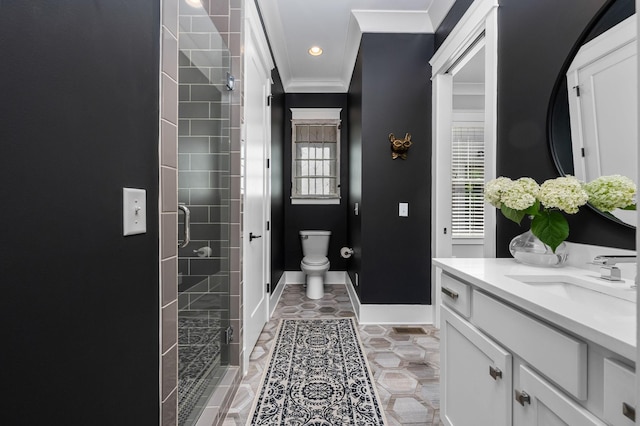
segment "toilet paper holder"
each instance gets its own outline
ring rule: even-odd
[[[349,258],[353,255],[354,251],[353,248],[347,247],[342,247],[340,251],[341,258],[342,257],[346,259]]]

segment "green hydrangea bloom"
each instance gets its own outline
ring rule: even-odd
[[[598,209],[604,212],[609,212],[619,208],[625,208],[635,203],[634,199],[637,189],[635,183],[627,177],[619,175],[601,176],[600,177],[588,183],[584,184],[584,188],[589,197],[589,203]]]
[[[545,208],[556,208],[570,214],[578,213],[579,207],[587,203],[589,196],[580,182],[574,176],[566,176],[548,180],[543,183],[538,194],[538,198]]]

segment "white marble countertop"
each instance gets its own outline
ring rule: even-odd
[[[618,283],[608,282],[599,278],[599,272],[567,266],[559,268],[545,268],[523,265],[509,258],[433,258],[434,265],[487,292],[529,313],[585,339],[608,349],[635,363],[636,353],[636,315],[624,314],[606,304],[611,296],[597,293],[596,297],[602,297],[602,305],[588,308],[578,301],[554,295],[539,286],[526,284],[509,276],[523,276],[528,275],[556,277],[571,276],[590,283],[595,286],[605,286],[630,300],[635,300],[636,290],[630,288],[632,281],[628,280]]]

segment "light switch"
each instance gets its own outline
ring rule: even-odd
[[[399,203],[399,216],[402,217],[408,217],[408,203]]]
[[[146,190],[131,188],[123,188],[123,235],[125,236],[146,233]]]

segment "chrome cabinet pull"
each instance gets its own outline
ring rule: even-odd
[[[622,412],[624,416],[635,422],[635,408],[631,406],[625,402],[623,402],[622,407]]]
[[[189,244],[190,240],[190,211],[183,202],[178,204],[178,209],[183,211],[185,216],[184,221],[184,235],[183,242],[178,244],[178,248],[184,248]]]
[[[459,297],[458,293],[445,287],[442,287],[441,289],[442,293],[443,293],[448,296],[454,300],[455,300]]]
[[[499,369],[492,366],[490,366],[489,369],[489,375],[495,380],[499,379],[497,378],[502,378],[502,371]]]
[[[515,390],[515,400],[521,404],[523,407],[525,404],[530,404],[531,402],[530,396],[524,391],[521,391]]]

